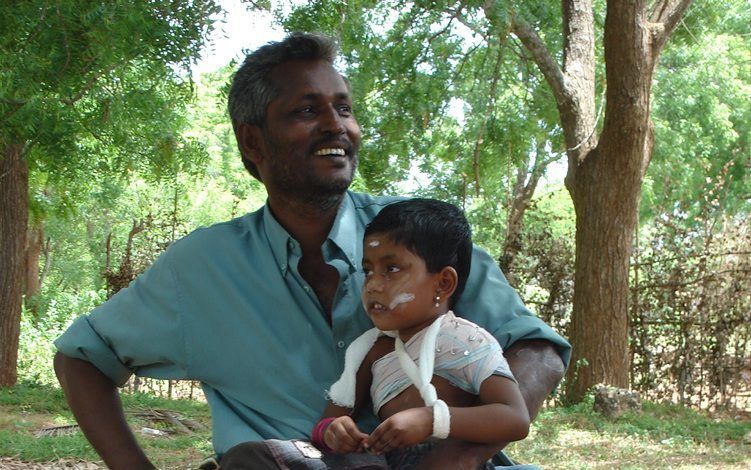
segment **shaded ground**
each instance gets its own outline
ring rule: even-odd
[[[105,467],[77,427],[70,427],[74,422],[60,390],[54,387],[31,384],[20,384],[10,389],[0,389],[0,469],[28,468],[71,469],[91,470]],[[142,394],[138,395],[124,394],[123,401],[128,421],[140,444],[158,468],[167,469],[187,469],[195,466],[212,453],[210,430],[210,416],[207,404],[188,400],[168,400]]]

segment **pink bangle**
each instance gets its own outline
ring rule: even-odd
[[[311,438],[311,442],[317,447],[321,450],[327,452],[331,452],[332,450],[325,442],[324,436],[326,430],[331,423],[337,418],[335,417],[322,418],[318,423],[317,423],[312,432]]]

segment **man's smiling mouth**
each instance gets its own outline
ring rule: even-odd
[[[316,156],[346,156],[346,151],[342,148],[323,148],[313,153]]]

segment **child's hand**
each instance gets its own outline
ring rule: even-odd
[[[361,432],[350,416],[340,416],[330,423],[324,434],[324,441],[335,453],[343,453],[362,452],[364,449],[364,444],[368,438],[368,435]]]
[[[412,446],[423,441],[432,435],[433,429],[433,410],[429,406],[409,409],[396,413],[385,420],[373,431],[368,441],[368,450],[377,454],[388,452],[395,449]]]

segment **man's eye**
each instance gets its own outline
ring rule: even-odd
[[[352,109],[350,105],[340,105],[338,108],[339,114],[345,116],[350,116],[352,113]]]
[[[297,111],[298,114],[309,114],[314,112],[314,108],[311,106],[304,106],[306,107],[299,108]]]

